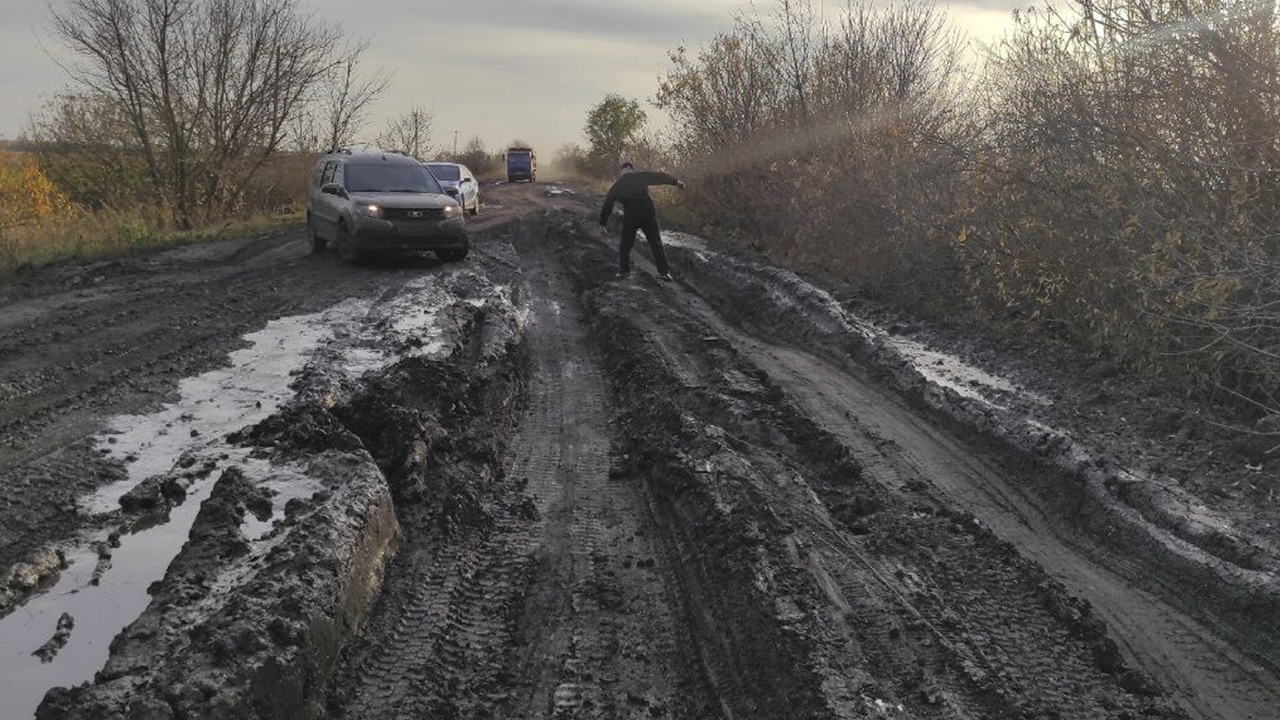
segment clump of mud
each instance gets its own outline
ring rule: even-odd
[[[505,366],[495,377],[488,372],[478,373],[454,361],[445,362],[415,360],[403,362],[372,383],[366,396],[333,411],[358,436],[387,476],[400,513],[405,523],[417,527],[433,526],[448,534],[481,527],[488,522],[480,498],[497,466],[504,431],[503,418],[514,413],[514,392],[518,392],[519,364]]]
[[[63,568],[65,560],[60,550],[53,548],[43,548],[29,554],[25,559],[10,566],[0,577],[0,617],[6,614],[13,603],[28,595]]]
[[[307,717],[309,689],[329,672],[338,649],[362,619],[396,531],[395,517],[380,472],[358,455],[330,450],[314,458],[307,466],[308,475],[319,480],[325,488],[308,500],[296,503],[263,542],[251,544],[242,531],[246,515],[271,507],[261,488],[234,468],[224,472],[199,514],[188,541],[163,580],[152,588],[153,600],[148,610],[113,641],[111,658],[91,685],[49,693],[37,716],[43,718]]]

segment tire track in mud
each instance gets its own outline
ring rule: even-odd
[[[780,370],[753,357],[723,321],[699,312],[695,295],[642,277],[621,284],[607,280],[612,259],[596,243],[580,234],[567,245],[607,326],[621,328],[615,351],[640,355],[642,364],[665,369],[677,404],[730,447],[703,460],[716,495],[746,492],[740,499],[723,499],[743,521],[757,525],[770,552],[763,572],[800,575],[778,585],[775,602],[804,609],[788,622],[807,628],[796,648],[816,674],[826,711],[806,710],[806,717],[840,717],[905,714],[922,717],[1123,717],[1127,712],[1168,718],[1182,715],[1148,693],[1142,678],[1126,670],[1102,624],[1033,562],[949,500],[900,490],[900,484],[927,478],[927,472],[882,461],[896,456],[893,443],[878,439],[874,454],[851,452],[809,409],[795,403],[774,377]],[[750,313],[752,297],[735,297],[735,310]],[[813,683],[797,675],[797,692]]]
[[[631,480],[611,471],[610,442],[606,425],[609,402],[600,365],[588,341],[583,314],[554,258],[549,259],[540,239],[523,232],[516,239],[536,301],[529,336],[536,369],[534,376],[551,382],[535,383],[534,413],[516,445],[523,451],[511,466],[512,478],[525,478],[546,525],[523,614],[514,632],[515,644],[507,674],[515,688],[507,716],[518,718],[582,717],[615,718],[667,715],[676,701],[676,628],[661,568],[666,562],[655,549],[642,496]],[[562,404],[565,412],[549,423],[536,416],[538,407]]]
[[[827,660],[872,697],[890,697],[926,717],[1049,716],[1092,718],[1104,714],[1114,690],[1077,628],[1044,607],[1058,598],[1035,571],[961,516],[950,520],[927,506],[899,507],[867,482],[873,479],[861,465],[849,470],[823,469],[826,438],[808,436],[802,420],[775,406],[780,400],[757,371],[726,346],[713,359],[698,355],[699,345],[713,337],[705,326],[674,330],[670,321],[661,325],[641,320],[637,322],[676,373],[697,388],[728,387],[731,397],[757,406],[748,412],[760,422],[725,426],[745,446],[743,450],[766,476],[794,476],[793,483],[763,489],[759,503],[784,518],[792,530],[783,542],[792,565],[808,573],[823,595],[834,641]],[[828,701],[838,717],[856,713],[857,695],[828,681]],[[783,466],[770,471],[769,452],[783,452],[790,456]],[[743,380],[758,377],[754,389]]]
[[[540,225],[517,224],[513,231],[524,269],[530,314],[524,338],[531,360],[526,406],[507,451],[501,481],[526,501],[498,501],[488,508],[493,527],[445,539],[432,547],[419,547],[411,532],[386,581],[381,616],[371,622],[347,664],[350,677],[340,680],[331,705],[345,718],[431,717],[596,718],[648,717],[669,713],[676,698],[675,630],[667,592],[647,529],[645,506],[636,490],[611,476],[607,394],[598,364],[588,346],[577,301],[565,288],[554,259],[545,257],[539,247]]]
[[[1271,717],[1280,707],[1280,679],[1270,670],[1216,635],[1213,631],[1126,580],[1123,571],[1142,572],[1132,564],[1108,554],[1065,527],[1020,492],[1004,472],[901,408],[898,402],[855,375],[801,349],[767,342],[741,332],[703,302],[691,299],[690,306],[756,366],[766,372],[812,418],[844,443],[869,476],[891,491],[900,490],[914,479],[926,479],[954,504],[963,507],[1080,596],[1088,599],[1133,664],[1198,716],[1228,720]],[[898,493],[900,499],[908,501],[911,493]]]
[[[1126,579],[1127,574],[1143,572],[1137,564],[1103,550],[1021,492],[1005,471],[962,447],[960,443],[902,408],[902,404],[846,368],[797,347],[747,334],[728,318],[741,313],[742,298],[704,297],[694,280],[680,294],[687,307],[755,367],[765,372],[808,417],[841,441],[867,475],[895,495],[895,502],[909,503],[924,488],[912,486],[924,478],[941,492],[936,499],[966,509],[1076,594],[1089,600],[1131,663],[1197,716],[1228,719],[1273,717],[1280,706],[1280,676],[1226,639],[1234,635],[1223,625],[1195,620]],[[985,625],[995,633],[1001,628],[998,611]]]

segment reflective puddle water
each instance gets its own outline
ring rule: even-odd
[[[0,622],[0,718],[30,718],[49,687],[74,685],[88,680],[106,663],[112,638],[143,611],[151,600],[147,588],[161,577],[186,540],[192,523],[224,468],[234,465],[243,468],[249,477],[274,478],[266,483],[278,491],[285,490],[287,470],[248,457],[249,450],[227,444],[225,435],[265,419],[293,394],[289,387],[292,375],[303,367],[310,353],[331,335],[333,325],[361,317],[368,305],[349,301],[321,313],[280,319],[245,337],[250,346],[231,353],[228,366],[180,382],[177,401],[152,414],[119,416],[108,423],[109,431],[98,438],[99,447],[126,464],[128,477],[86,498],[82,507],[95,514],[116,510],[122,497],[148,477],[169,473],[177,467],[214,462],[214,470],[188,487],[186,500],[171,510],[167,521],[119,538],[95,585],[95,573],[100,563],[98,548],[107,545],[107,531],[92,535],[66,550],[68,565],[51,587],[35,595]],[[64,614],[75,621],[64,647],[45,662],[33,654],[53,637]],[[270,521],[245,528],[251,537],[269,531]],[[295,492],[285,491],[276,496],[277,513]]]
[[[106,560],[98,552],[109,544],[107,530],[85,537],[65,549],[67,567],[53,583],[0,620],[0,720],[30,719],[49,688],[87,682],[107,661],[111,640],[144,611],[151,600],[147,587],[161,578],[187,539],[195,519],[222,471],[232,466],[273,491],[273,518],[246,517],[243,530],[248,540],[263,542],[290,499],[310,496],[320,487],[297,467],[250,456],[250,449],[228,444],[227,435],[265,420],[296,395],[290,384],[309,362],[325,363],[351,378],[387,367],[403,357],[444,355],[458,333],[445,319],[459,314],[446,312],[453,303],[479,307],[492,298],[510,308],[509,289],[470,279],[469,288],[459,291],[451,286],[462,276],[456,271],[411,281],[393,297],[377,302],[351,299],[319,313],[278,319],[244,338],[250,345],[229,355],[228,366],[180,381],[176,401],[151,414],[118,416],[107,423],[108,430],[96,439],[100,452],[125,464],[128,476],[83,499],[82,508],[94,515],[118,510],[121,498],[149,478],[197,468],[202,471],[186,490],[186,500],[172,509],[165,521],[122,536]],[[54,637],[65,615],[74,620],[64,646],[42,658],[34,654]],[[238,578],[234,572],[218,580],[219,589],[232,590]]]
[[[998,409],[1008,409],[985,395],[983,390],[1000,394],[1016,395],[1041,405],[1051,404],[1048,399],[1018,386],[1005,378],[987,372],[971,365],[955,356],[931,349],[916,341],[883,333],[886,342],[910,362],[914,368],[930,382],[952,390],[961,396],[982,402]]]

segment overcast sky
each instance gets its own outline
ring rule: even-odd
[[[342,24],[352,36],[372,38],[367,64],[393,70],[392,87],[379,103],[366,135],[374,135],[384,119],[419,103],[435,111],[435,144],[451,148],[455,129],[461,146],[470,135],[479,135],[489,146],[502,147],[516,137],[527,140],[548,155],[565,142],[580,141],[585,111],[607,93],[616,91],[641,100],[657,125],[665,121],[648,103],[667,64],[667,51],[683,44],[693,48],[731,24],[733,11],[750,7],[749,0],[482,0],[443,2],[430,0],[303,0],[302,4],[322,17]],[[13,138],[22,132],[29,114],[69,82],[55,59],[64,55],[49,31],[48,8],[64,0],[0,0],[0,45],[5,51],[0,67],[0,138]],[[957,26],[976,39],[991,39],[1007,26],[1012,8],[1030,4],[1028,0],[970,0],[946,3]],[[827,7],[840,7],[841,0],[826,0]],[[756,7],[768,7],[771,0],[757,0]]]

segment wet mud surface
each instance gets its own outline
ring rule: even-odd
[[[643,250],[631,280],[614,281],[615,253],[592,224],[589,197],[522,186],[489,188],[492,209],[475,224],[473,255],[457,266],[426,259],[346,266],[329,256],[308,257],[298,235],[239,241],[92,266],[47,269],[3,290],[0,326],[0,482],[9,489],[0,514],[0,687],[22,689],[0,718],[111,718],[1274,718],[1280,704],[1280,634],[1273,541],[1193,486],[1147,482],[1150,460],[1060,422],[1070,398],[998,363],[975,363],[965,348],[854,307],[795,275],[716,251],[694,237],[671,235],[676,284],[658,282]]]

